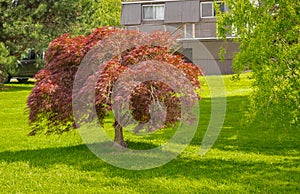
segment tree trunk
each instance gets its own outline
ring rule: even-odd
[[[116,120],[115,121],[113,125],[113,126],[115,130],[114,144],[121,147],[127,148],[127,145],[125,141],[124,140],[123,134],[123,130],[122,128]]]

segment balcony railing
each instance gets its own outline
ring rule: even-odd
[[[143,25],[127,26],[124,28],[131,30],[135,30],[147,32],[160,31],[167,31],[173,33],[176,31],[177,33],[180,37],[180,39],[217,39],[216,36],[216,24],[214,23],[188,23],[184,24],[174,24],[170,25],[160,24],[151,24]]]

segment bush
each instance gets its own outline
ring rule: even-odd
[[[72,106],[72,88],[76,73],[80,64],[85,65],[82,61],[87,53],[97,44],[97,50],[114,49],[119,49],[123,52],[115,56],[110,56],[108,60],[103,63],[99,62],[99,70],[90,75],[80,91],[77,93],[82,94],[90,83],[89,81],[96,77],[95,96],[96,111],[99,120],[102,121],[107,113],[114,105],[123,106],[126,99],[112,97],[113,84],[121,80],[123,85],[118,90],[130,95],[130,113],[139,123],[135,129],[136,132],[144,128],[146,123],[150,120],[149,110],[154,103],[162,104],[166,109],[166,118],[165,122],[158,126],[148,128],[147,130],[151,131],[169,124],[175,124],[180,118],[180,98],[172,88],[163,82],[153,80],[149,80],[130,89],[130,85],[136,81],[127,77],[122,77],[123,73],[132,71],[130,75],[141,75],[147,71],[141,68],[129,69],[136,64],[144,62],[149,65],[153,61],[160,61],[153,68],[148,69],[149,73],[159,69],[165,69],[160,66],[169,64],[181,72],[191,83],[193,91],[200,88],[198,77],[203,75],[202,70],[198,67],[190,63],[185,63],[182,55],[176,55],[171,53],[171,49],[174,43],[174,39],[170,38],[170,34],[163,32],[156,32],[149,34],[133,31],[129,31],[105,27],[94,30],[90,35],[86,36],[72,37],[68,34],[63,35],[51,42],[48,50],[46,54],[46,65],[36,76],[37,81],[33,90],[28,99],[28,107],[30,111],[30,121],[33,125],[35,131],[44,131],[41,119],[45,119],[51,123],[55,123],[53,127],[57,126],[57,129],[48,129],[46,133],[58,132],[59,133],[69,130],[58,126],[69,124],[71,121],[75,127]],[[123,46],[127,44],[131,45],[130,49],[121,50],[116,42],[108,42],[116,40]],[[181,82],[177,81],[177,87],[182,87]],[[120,127],[118,122],[115,122],[114,127]],[[115,117],[127,115],[119,115],[115,111]],[[172,79],[181,80],[180,76]],[[106,48],[109,44],[113,48]],[[160,73],[168,75],[166,71]],[[189,93],[183,95],[189,96]],[[74,99],[79,96],[73,96]]]

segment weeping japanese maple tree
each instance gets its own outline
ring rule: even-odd
[[[163,128],[168,125],[176,124],[182,117],[182,95],[186,98],[185,105],[191,108],[196,102],[190,97],[194,91],[200,89],[199,76],[203,75],[201,68],[191,63],[186,63],[181,54],[175,54],[176,38],[172,38],[171,34],[166,32],[160,32],[146,33],[105,27],[96,29],[89,35],[85,36],[73,37],[69,34],[65,34],[52,41],[46,54],[46,65],[36,76],[37,81],[28,99],[28,106],[30,113],[29,119],[33,129],[32,134],[43,132],[47,134],[65,132],[75,128],[74,107],[72,100],[81,98],[83,94],[87,94],[87,87],[93,87],[95,95],[93,99],[98,121],[102,122],[109,111],[114,110],[115,121],[113,125],[115,129],[115,141],[118,145],[126,147],[123,135],[122,128],[131,123],[132,118],[137,122],[133,132],[138,132],[143,129],[150,131]],[[77,74],[85,75],[80,88],[72,88]],[[178,88],[186,87],[181,80],[189,80],[191,88],[179,92]],[[84,98],[79,106],[86,106]],[[85,112],[84,116],[88,121],[90,116]],[[155,79],[158,77],[165,77],[161,80]],[[173,85],[168,83],[168,79],[172,81]],[[155,74],[159,75],[155,78],[151,76]],[[152,110],[153,108],[157,108],[161,110]],[[124,111],[126,105],[128,110]],[[77,107],[76,111],[81,110]],[[186,109],[185,113],[190,112]]]

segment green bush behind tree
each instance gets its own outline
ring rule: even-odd
[[[10,71],[11,71],[12,65],[15,61],[15,58],[10,56],[9,57],[9,52],[5,47],[4,43],[0,42],[0,87],[3,84],[7,76],[7,72]]]

